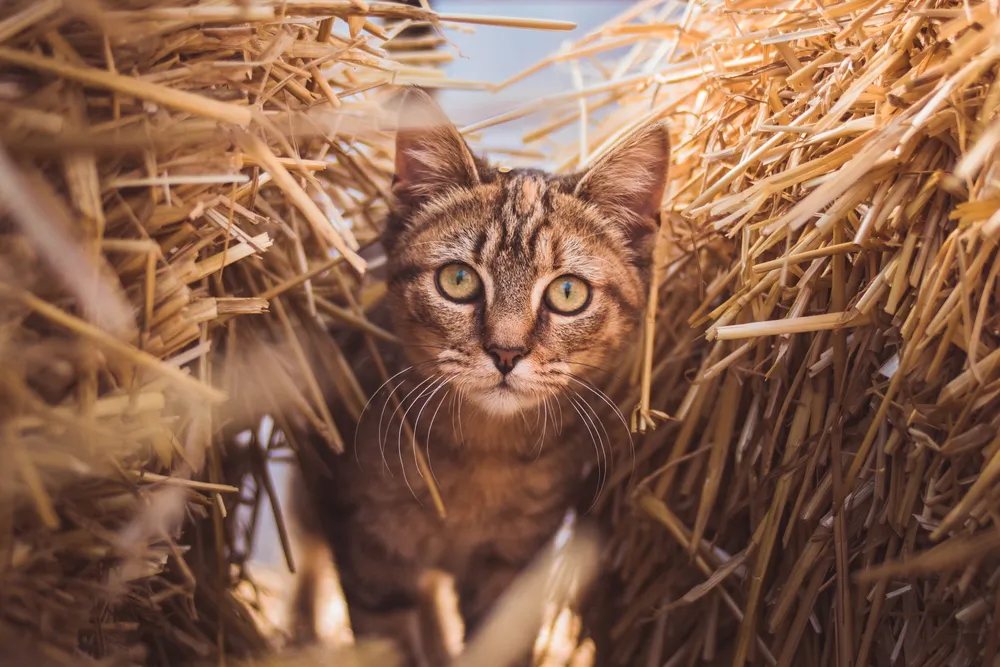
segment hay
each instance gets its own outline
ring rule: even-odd
[[[647,118],[672,118],[676,162],[643,344],[617,388],[638,432],[634,465],[624,457],[602,508],[616,524],[615,563],[624,583],[612,596],[612,648],[619,664],[991,665],[1000,645],[1000,544],[994,523],[1000,451],[996,281],[1000,268],[997,170],[1000,10],[994,2],[876,0],[697,3],[645,0],[537,67],[568,62],[576,87],[466,128],[465,133],[544,110],[553,116],[525,137],[527,156],[563,127],[578,126],[579,140],[555,147],[555,161],[565,171],[593,161]],[[384,209],[392,156],[377,113],[385,84],[411,82],[430,87],[486,88],[482,82],[447,80],[435,66],[449,57],[421,49],[437,37],[385,44],[385,38],[421,22],[489,24],[564,30],[566,23],[437,15],[420,8],[363,0],[185,3],[24,0],[0,10],[0,500],[0,660],[64,665],[82,662],[179,664],[255,654],[269,647],[245,563],[262,512],[273,511],[290,569],[295,560],[267,463],[299,451],[290,422],[309,424],[336,450],[343,446],[324,399],[333,389],[356,411],[365,399],[326,326],[354,327],[385,343],[396,339],[364,316],[381,291],[377,280],[361,281]],[[272,415],[276,428],[258,427],[262,414]]]
[[[619,467],[619,496],[637,509],[628,513],[615,501],[605,507],[617,521],[616,560],[623,580],[612,635],[617,664],[938,665],[994,665],[1000,640],[1000,564],[996,521],[1000,388],[997,308],[1000,104],[1000,7],[994,2],[876,0],[696,3],[646,0],[529,71],[555,63],[572,62],[593,76],[577,78],[578,86],[477,124],[466,132],[543,110],[553,116],[524,138],[530,147],[560,128],[579,125],[582,138],[557,146],[556,161],[566,171],[594,160],[643,120],[667,116],[674,126],[674,168],[653,292],[654,307],[632,375],[622,381],[637,432],[637,487],[628,486],[629,460]]]
[[[418,25],[490,24],[562,31],[571,23],[442,14],[388,2],[298,0],[203,2],[22,0],[0,10],[0,484],[0,661],[54,664],[183,664],[256,654],[272,645],[259,616],[260,593],[248,577],[247,560],[262,513],[273,510],[290,570],[294,558],[268,462],[289,456],[289,420],[311,424],[335,450],[343,443],[326,405],[327,377],[354,402],[364,399],[326,327],[355,327],[380,340],[396,340],[364,317],[379,288],[361,281],[377,236],[392,168],[391,135],[381,128],[380,101],[389,84],[476,88],[482,84],[444,78],[437,52],[409,42],[385,46],[394,35]],[[261,415],[269,415],[279,428],[259,428]]]

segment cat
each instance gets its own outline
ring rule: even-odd
[[[388,327],[405,344],[384,346],[387,382],[379,375],[360,334],[350,334],[340,343],[370,399],[357,426],[335,400],[331,408],[343,433],[357,433],[349,452],[338,456],[316,446],[334,479],[308,464],[303,465],[294,508],[305,531],[327,541],[334,555],[355,636],[396,640],[410,665],[439,665],[447,658],[423,645],[418,628],[430,627],[421,599],[422,574],[434,568],[453,575],[467,637],[474,634],[501,593],[559,529],[569,508],[587,509],[593,499],[584,472],[596,462],[598,478],[607,472],[609,428],[626,428],[599,390],[619,352],[636,338],[644,309],[670,153],[669,137],[662,121],[647,124],[583,172],[563,176],[532,169],[500,169],[474,154],[434,100],[419,88],[401,91],[392,204],[382,239],[387,259],[387,294],[369,318]],[[424,455],[448,514],[441,519],[415,457]],[[311,583],[302,581],[300,611],[308,624]],[[416,432],[412,438],[402,425],[403,416]]]

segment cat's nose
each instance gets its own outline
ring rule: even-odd
[[[504,348],[496,346],[492,346],[487,349],[487,352],[492,359],[497,369],[504,375],[509,374],[518,362],[524,357],[527,352],[524,348]]]

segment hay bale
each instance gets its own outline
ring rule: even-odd
[[[276,515],[290,569],[295,567],[267,463],[290,453],[282,430],[256,428],[263,414],[282,426],[287,414],[315,425],[333,449],[342,447],[316,376],[329,376],[350,389],[349,372],[325,328],[346,325],[392,341],[393,336],[366,321],[363,308],[378,294],[360,290],[368,249],[376,239],[391,171],[391,135],[381,129],[380,101],[389,84],[470,87],[442,77],[435,51],[411,44],[390,56],[383,45],[401,31],[444,21],[565,29],[569,24],[437,15],[428,10],[389,2],[288,0],[249,2],[20,0],[0,9],[0,467],[0,660],[69,664],[97,660],[105,664],[177,664],[255,654],[270,644],[252,609],[259,604],[245,565],[265,499]],[[306,355],[317,347],[326,367],[314,367]]]
[[[556,159],[567,171],[594,159],[644,120],[665,116],[673,122],[675,161],[653,294],[655,309],[627,391],[637,432],[635,486],[628,485],[629,461],[620,467],[619,496],[635,502],[636,512],[619,512],[617,561],[624,584],[615,601],[620,615],[612,631],[618,664],[937,665],[996,665],[1000,550],[996,521],[1000,386],[996,281],[998,275],[1000,90],[997,74],[1000,9],[992,2],[882,0],[694,3],[648,0],[538,65],[567,62],[592,77],[577,77],[578,89],[553,95],[466,130],[545,110],[553,116],[524,138],[530,144],[563,127],[579,124],[580,140],[561,146]]]
[[[621,614],[611,633],[619,664],[942,665],[993,665],[998,645],[996,502],[998,377],[997,259],[998,11],[994,3],[951,0],[685,4],[645,0],[551,59],[584,70],[590,57],[613,55],[596,80],[464,130],[546,109],[555,115],[524,139],[531,144],[577,122],[581,140],[558,148],[555,160],[567,171],[594,159],[650,116],[670,116],[675,126],[675,166],[645,343],[617,387],[637,429],[634,480],[625,459],[603,508],[617,523],[617,564],[624,583],[608,603]],[[389,58],[381,18],[399,19],[388,31],[428,21],[484,21],[383,2],[318,0],[219,3],[25,0],[0,9],[0,485],[0,660],[63,665],[96,657],[110,663],[178,663],[260,652],[270,645],[256,618],[245,562],[260,512],[275,511],[290,568],[294,561],[266,463],[296,449],[287,420],[309,423],[337,450],[342,442],[326,407],[327,377],[349,406],[363,399],[327,327],[356,327],[383,341],[395,340],[364,317],[380,286],[358,278],[376,237],[391,166],[387,135],[378,127],[381,90],[388,83],[473,87],[442,78],[421,44],[405,44]],[[257,428],[261,414],[271,415],[278,428]],[[565,28],[503,19],[494,24]]]

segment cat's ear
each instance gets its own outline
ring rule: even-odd
[[[400,202],[413,207],[452,188],[473,187],[481,182],[473,155],[463,138],[438,105],[425,91],[410,86],[401,92],[397,102],[398,116],[393,191]]]
[[[624,225],[632,246],[643,248],[656,229],[658,214],[666,185],[670,155],[670,141],[666,123],[662,121],[645,125],[595,163],[578,181],[574,195],[608,212],[617,223]]]

